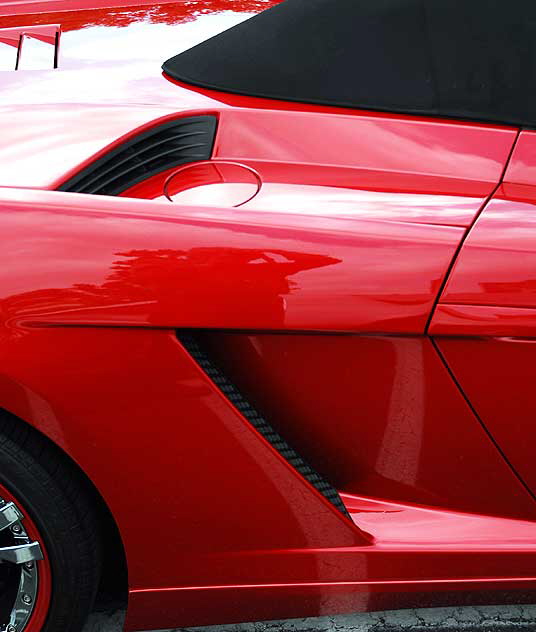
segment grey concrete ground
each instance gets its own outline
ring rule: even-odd
[[[199,628],[184,628],[166,632],[459,632],[508,632],[529,631],[536,632],[536,606],[526,606],[499,606],[423,609],[310,619],[298,619],[287,621]],[[84,632],[118,632],[122,631],[123,611],[112,608],[101,608],[91,618]]]

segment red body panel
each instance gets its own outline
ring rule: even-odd
[[[428,592],[431,603],[452,590],[534,587],[535,567],[530,542],[512,552],[508,543],[514,535],[507,529],[496,532],[495,544],[469,543],[466,552],[453,557],[449,546],[422,542],[418,577],[413,560],[415,542],[384,548],[375,533],[366,533],[342,516],[301,479],[243,419],[204,376],[177,342],[171,330],[156,331],[155,327],[209,326],[287,328],[294,310],[309,320],[294,322],[297,330],[345,328],[422,333],[441,280],[428,281],[429,300],[413,320],[399,318],[405,300],[411,309],[423,303],[412,295],[407,299],[371,302],[359,312],[361,269],[383,257],[368,269],[368,283],[385,293],[400,263],[384,253],[390,230],[396,243],[403,236],[404,254],[414,241],[422,248],[431,235],[453,235],[454,241],[436,269],[445,271],[463,231],[457,228],[396,222],[377,222],[381,243],[366,238],[370,220],[324,219],[320,229],[311,216],[285,214],[271,215],[252,211],[176,207],[180,215],[162,203],[4,188],[1,220],[7,244],[2,256],[11,273],[2,283],[4,331],[1,348],[5,372],[0,392],[3,405],[47,434],[74,458],[97,485],[117,521],[127,550],[131,595],[129,627],[199,624],[279,616],[297,616],[408,604],[416,593]],[[301,418],[313,433],[280,419],[304,452],[315,461],[315,437],[343,466],[337,485],[353,490],[521,519],[532,519],[535,505],[483,433],[426,340],[353,338],[328,336],[317,341],[342,369],[358,352],[362,354],[351,375],[355,379],[375,361],[379,366],[361,386],[368,402],[336,378],[317,412],[305,409]],[[289,256],[325,257],[330,252],[333,266],[347,264],[349,273],[322,284],[302,280],[291,287],[269,282],[271,267]],[[163,532],[176,534],[168,541],[164,565],[153,563],[137,518],[140,495]],[[280,352],[290,361],[293,343],[297,353],[285,379],[303,379],[303,394],[294,403],[299,408],[309,396],[315,374],[302,370],[308,361],[298,339],[290,336]],[[325,426],[329,405],[348,392],[337,415],[359,404],[377,426]],[[185,252],[201,238],[211,247],[190,265]],[[410,288],[409,277],[421,282],[426,265],[413,259],[408,280],[396,286]],[[248,269],[266,265],[268,273],[263,283],[256,283]],[[468,452],[451,462],[461,437]],[[307,296],[308,310],[299,310],[294,297]],[[445,442],[446,426],[455,440],[450,455]],[[259,511],[259,501],[269,516],[277,515],[277,527]],[[199,608],[200,598],[210,598],[211,612]],[[391,385],[391,408],[380,410]],[[217,252],[233,264],[222,269]],[[39,270],[29,271],[29,261],[40,261]],[[256,234],[262,243],[251,258]],[[383,274],[383,279],[370,284],[371,274]],[[384,317],[385,304],[398,319]],[[441,252],[438,243],[433,244],[434,261]],[[255,313],[247,300],[256,295]],[[486,494],[492,476],[494,495]],[[267,372],[278,368],[266,359]],[[278,608],[267,605],[277,595]],[[121,478],[114,474],[121,459]],[[201,280],[195,275],[208,266]],[[337,301],[327,300],[338,290]]]
[[[536,493],[536,471],[533,448],[534,425],[536,417],[536,405],[534,395],[534,382],[536,375],[536,340],[530,339],[505,337],[501,338],[469,339],[445,338],[438,339],[439,346],[475,409],[506,456],[532,491]]]
[[[429,330],[432,335],[464,336],[496,336],[519,337],[534,337],[536,330],[536,309],[521,307],[505,307],[490,305],[468,305],[460,304],[454,305],[442,303],[437,306]]]
[[[534,209],[536,204],[536,133],[522,131],[518,139],[502,184],[473,227],[456,262],[448,283],[441,297],[441,303],[456,305],[487,305],[499,307],[526,308],[536,307],[536,284],[533,277],[536,266],[536,225]]]
[[[268,335],[225,334],[218,332],[210,336],[213,350],[221,364],[243,392],[294,445],[298,445],[311,463],[340,489],[351,493],[495,515],[522,517],[533,516],[533,502],[508,468],[454,384],[430,341],[425,337]],[[488,492],[490,486],[496,491],[492,496]]]
[[[514,151],[509,162],[503,179],[505,183],[534,186],[536,185],[536,157],[535,153],[536,135],[534,131],[523,130],[519,135]]]
[[[530,489],[536,494],[536,469],[531,449],[534,432],[534,368],[536,364],[536,218],[536,135],[531,132],[521,132],[501,187],[478,219],[464,244],[434,315],[430,329],[431,334],[450,338],[438,338],[438,344],[475,410],[509,461]]]
[[[502,169],[515,137],[514,130],[477,126],[458,127],[448,123],[382,115],[366,116],[334,109],[329,113],[312,108],[307,111],[278,110],[261,100],[262,109],[247,110],[238,102],[238,109],[222,109],[222,104],[213,101],[220,120],[213,159],[237,161],[255,168],[262,177],[263,187],[260,194],[242,208],[287,213],[291,211],[322,216],[358,216],[362,219],[386,219],[417,223],[469,226],[485,200],[499,180]],[[163,184],[170,172],[168,171],[134,187],[121,195],[154,199],[163,197]]]
[[[472,595],[536,590],[535,502],[536,470],[531,462],[533,354],[536,325],[533,170],[534,134],[503,127],[285,103],[198,90],[172,83],[155,70],[167,58],[275,2],[220,0],[169,4],[102,9],[104,0],[75,12],[76,3],[56,1],[3,5],[0,28],[62,23],[60,70],[0,73],[0,234],[0,405],[38,429],[74,459],[99,490],[118,525],[127,556],[130,598],[127,629],[161,628],[468,601]],[[207,113],[219,117],[213,161],[235,160],[257,169],[264,181],[260,194],[242,208],[173,204],[161,200],[167,171],[113,198],[49,191],[111,148],[162,120]],[[342,494],[351,517],[343,515],[314,488],[246,420],[176,339],[176,328],[208,329],[211,352],[268,419]],[[496,192],[516,139],[517,143],[502,186]],[[160,554],[146,544],[148,528]]]
[[[215,158],[243,161],[256,167],[270,181],[336,186],[373,191],[463,196],[458,203],[467,205],[465,209],[454,206],[457,200],[446,200],[416,219],[424,222],[469,225],[481,203],[499,180],[502,169],[514,139],[513,130],[478,126],[453,127],[450,123],[389,116],[347,116],[341,111],[328,114],[311,113],[305,117],[301,112],[240,109],[222,111],[220,127],[215,150]],[[410,197],[400,212],[402,218],[412,219],[414,201]],[[319,170],[316,165],[325,165],[324,171]]]
[[[44,26],[34,25],[22,29],[17,27],[7,28],[0,29],[0,42],[14,47],[18,47],[21,36],[29,36],[49,44],[55,45],[61,31],[61,27],[58,25],[48,25]]]
[[[101,22],[109,26],[117,24],[122,26],[130,22],[125,17],[125,13],[144,12],[149,13],[155,4],[146,0],[72,0],[2,0],[0,7],[0,15],[7,19],[14,19],[20,21],[20,16],[30,16],[37,20],[53,12],[62,12],[68,13],[64,17],[65,30],[82,27]],[[163,22],[178,17],[191,19],[193,14],[198,12],[215,13],[226,10],[243,11],[260,11],[282,0],[186,0],[160,0],[157,6],[163,8],[153,16],[156,21],[159,17]],[[140,15],[132,15],[132,23],[140,20]],[[176,5],[168,9],[164,6],[169,3]]]
[[[121,198],[95,198],[79,194],[5,189],[0,194],[0,207],[5,261],[12,261],[10,275],[2,283],[4,319],[11,324],[60,324],[291,330],[336,330],[422,333],[444,273],[464,232],[458,228],[406,223],[335,218],[330,219],[288,214],[275,214],[231,209],[175,207],[169,204]],[[40,261],[39,272],[32,267],[31,261]]]
[[[459,123],[420,118],[287,103],[208,93],[176,85],[154,70],[167,57],[178,52],[178,46],[188,47],[244,19],[248,14],[228,11],[254,12],[266,7],[266,3],[217,0],[209,2],[118,9],[114,12],[42,13],[24,16],[24,25],[64,23],[59,71],[6,72],[0,75],[0,94],[3,142],[0,148],[0,185],[53,188],[73,171],[122,137],[165,116],[207,111],[220,113],[222,121],[216,145],[215,157],[246,160],[259,166],[267,178],[279,182],[341,186],[353,189],[459,196],[460,200],[429,201],[425,219],[420,212],[420,221],[469,225],[478,208],[499,180],[516,134],[515,130],[497,126]],[[17,26],[22,17],[0,17],[0,28]],[[411,216],[412,198],[398,205],[401,215]],[[140,48],[140,25],[146,41],[159,43]],[[112,34],[121,53],[107,44]]]
[[[477,221],[462,250],[449,281],[441,298],[441,302],[452,304],[485,305],[521,308],[536,308],[536,283],[534,273],[536,269],[536,249],[534,240],[536,233],[536,188],[531,187],[515,188],[505,185],[498,192]]]

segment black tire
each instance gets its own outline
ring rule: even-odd
[[[0,413],[0,483],[11,492],[34,522],[42,537],[49,559],[52,578],[52,593],[47,617],[42,632],[80,632],[92,607],[99,581],[101,564],[101,541],[93,503],[84,481],[75,469],[56,447],[24,423],[4,413]]]

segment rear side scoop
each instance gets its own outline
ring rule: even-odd
[[[225,162],[239,163],[257,173],[262,181],[262,189],[255,194],[255,182],[251,180],[237,192],[237,184],[245,184],[243,179],[228,179],[225,186],[218,184],[207,170],[189,170],[192,182],[173,201],[187,204],[213,204],[279,212],[288,212],[290,206],[295,212],[326,216],[339,216],[394,220],[414,223],[469,226],[486,199],[498,183],[516,135],[514,129],[383,115],[370,115],[362,112],[348,113],[284,109],[284,102],[277,105],[282,109],[271,109],[265,104],[252,108],[246,100],[242,108],[239,101],[234,108],[217,108],[218,128],[211,159],[216,170]],[[165,199],[164,187],[175,170],[171,168],[121,192],[122,196],[149,199]],[[173,182],[185,182],[188,174],[184,173]]]
[[[354,522],[364,531],[373,536],[375,545],[381,548],[428,549],[472,551],[486,549],[491,551],[502,550],[530,550],[536,554],[535,522],[459,512],[393,502],[341,493],[341,497]]]

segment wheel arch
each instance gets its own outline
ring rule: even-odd
[[[99,590],[114,600],[126,600],[128,593],[128,566],[125,548],[119,527],[107,502],[91,478],[69,453],[65,446],[53,439],[46,430],[46,416],[32,415],[28,418],[23,417],[17,407],[13,409],[0,398],[0,421],[5,420],[11,421],[14,428],[21,424],[32,433],[36,434],[76,476],[81,486],[95,509],[96,518],[101,528],[101,536],[103,556],[102,565],[102,573]],[[5,376],[1,376],[0,385],[5,386]],[[15,403],[14,398],[11,403]]]

